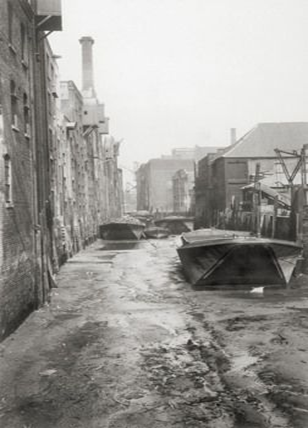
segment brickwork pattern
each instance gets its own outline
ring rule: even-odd
[[[8,155],[11,161],[12,191],[12,202],[8,205],[4,199],[5,183],[4,168],[0,167],[0,191],[1,195],[0,216],[0,244],[2,248],[0,264],[1,275],[0,286],[0,300],[1,304],[0,319],[0,339],[10,333],[29,313],[35,306],[36,269],[35,264],[34,237],[34,208],[33,149],[32,131],[33,109],[32,69],[31,60],[33,56],[33,18],[30,7],[22,2],[10,1],[0,2],[0,102],[3,113],[3,139],[0,143],[2,155],[0,161],[3,165],[3,156]]]

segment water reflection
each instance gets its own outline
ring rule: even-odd
[[[98,248],[98,250],[103,251],[120,251],[140,249],[142,245],[140,241],[102,241],[103,245],[102,247]]]

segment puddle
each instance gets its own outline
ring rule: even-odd
[[[93,264],[97,264],[110,263],[110,261],[90,260],[70,260],[66,263],[69,264],[84,264],[88,265]]]
[[[104,243],[103,242],[103,247],[98,248],[98,250],[103,251],[114,251],[133,250],[140,249],[142,245],[141,242],[137,241],[130,241],[132,242],[124,241],[117,241],[109,242],[111,241]]]
[[[198,312],[191,312],[189,313],[193,316],[192,317],[196,319],[197,321],[202,322],[204,321],[204,313]]]
[[[100,261],[101,259],[103,263],[112,263],[112,261],[115,257],[116,255],[115,253],[113,254],[109,254],[97,256],[97,257]]]

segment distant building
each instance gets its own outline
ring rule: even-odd
[[[197,165],[196,172],[194,192],[195,200],[194,210],[195,222],[195,227],[206,226],[212,225],[212,208],[213,204],[212,200],[213,196],[212,187],[212,171],[211,164],[213,160],[217,154],[213,153],[209,153],[209,154],[199,161]]]
[[[124,194],[124,201],[125,201],[124,205],[124,209],[125,213],[129,213],[133,212],[137,210],[137,192],[135,182],[134,184],[128,183],[127,182],[125,187]]]
[[[172,149],[171,154],[172,155],[162,155],[161,158],[164,159],[193,159],[196,161],[198,161],[206,155],[217,150],[217,147],[211,146],[196,146],[192,147],[186,147],[176,148]]]
[[[262,172],[273,172],[278,161],[275,149],[279,149],[287,151],[300,150],[308,140],[308,122],[291,122],[289,123],[262,123],[258,125],[233,144],[220,151],[215,155],[211,154],[199,161],[196,183],[196,218],[199,226],[212,226],[218,224],[219,214],[242,202],[242,188],[251,182],[255,175],[258,163]],[[291,168],[296,160],[287,154],[282,154]]]
[[[194,171],[189,171],[189,172],[184,169],[180,169],[174,174],[172,178],[173,182],[173,212],[179,214],[191,214],[193,206],[193,199],[194,177]]]
[[[188,203],[188,193],[193,185],[194,167],[195,161],[205,154],[214,149],[211,147],[196,147],[190,148],[176,148],[172,150],[172,155],[165,155],[157,159],[152,159],[140,166],[136,173],[137,185],[137,210],[147,210],[153,212],[170,213],[174,212],[175,205],[181,204],[181,211]],[[175,184],[172,179],[179,170],[185,170],[188,178],[189,178],[186,184],[183,183],[179,184],[179,178],[182,173],[177,176]],[[185,202],[178,192],[183,185],[185,188]],[[174,197],[174,188],[177,193]]]
[[[137,210],[146,210],[151,212],[172,213],[174,208],[173,193],[173,175],[180,169],[184,169],[192,172],[194,167],[194,161],[191,159],[150,159],[147,163],[140,166],[136,173],[137,185]]]

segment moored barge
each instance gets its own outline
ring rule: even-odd
[[[168,230],[171,235],[179,235],[183,233],[188,232],[193,230],[193,218],[191,217],[179,216],[166,216],[166,217],[154,221],[154,222],[156,226],[164,228]]]
[[[138,240],[142,238],[144,233],[145,225],[137,219],[131,218],[127,218],[123,218],[114,220],[104,224],[100,225],[99,229],[100,237],[105,240]]]
[[[241,232],[212,229],[202,229],[181,235],[183,243],[177,250],[185,274],[190,282],[197,286],[230,285],[248,286],[261,285],[286,285],[290,280],[296,264],[302,253],[302,246],[294,242],[263,238],[253,236],[248,232]]]
[[[162,227],[154,226],[150,226],[145,229],[144,232],[145,237],[149,239],[161,239],[166,238],[168,237],[170,233],[168,229]]]

